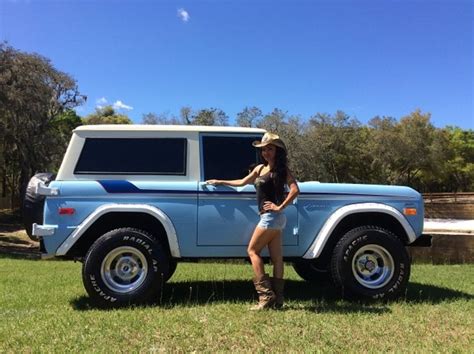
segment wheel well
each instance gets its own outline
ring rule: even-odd
[[[147,232],[160,241],[170,256],[170,248],[166,232],[163,225],[158,219],[151,215],[146,213],[128,212],[111,212],[101,216],[92,226],[91,225],[67,253],[68,258],[83,258],[92,244],[101,236],[107,232],[116,229],[124,227],[130,227],[139,229]]]
[[[369,212],[363,213],[357,213],[351,214],[343,218],[332,232],[327,241],[321,254],[318,258],[318,262],[322,264],[329,264],[330,259],[334,248],[339,240],[350,230],[363,225],[372,225],[384,228],[392,232],[405,244],[407,244],[409,239],[407,234],[400,222],[392,216],[385,213],[377,212]]]

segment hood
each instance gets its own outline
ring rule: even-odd
[[[298,187],[299,185],[301,195],[308,194],[326,194],[349,195],[371,196],[388,197],[398,197],[414,199],[418,199],[422,197],[417,191],[409,187],[404,186],[382,185],[358,184],[329,183],[309,182],[298,182]]]

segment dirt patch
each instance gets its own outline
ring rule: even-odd
[[[24,229],[22,225],[14,224],[0,224],[0,254],[5,254],[9,255],[20,256],[28,258],[40,258],[39,242],[34,241],[29,238]]]

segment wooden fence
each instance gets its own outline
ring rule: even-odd
[[[467,219],[469,220],[474,219],[474,193],[470,192],[468,193],[429,193],[423,194],[425,205],[425,217],[428,218],[453,219]]]

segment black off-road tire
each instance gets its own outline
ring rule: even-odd
[[[303,279],[309,282],[320,283],[326,283],[331,282],[331,274],[329,269],[329,265],[324,266],[317,260],[309,260],[301,259],[293,262],[293,267],[296,273]]]
[[[409,279],[411,266],[409,256],[401,240],[388,230],[375,226],[367,225],[350,230],[341,238],[334,249],[331,261],[331,273],[335,284],[340,290],[343,296],[351,299],[355,298],[364,300],[379,299],[394,299],[404,294]]]
[[[45,196],[36,194],[36,186],[42,181],[46,186],[55,179],[55,174],[51,173],[38,173],[33,176],[30,180],[27,187],[24,198],[22,208],[22,212],[23,224],[28,235],[32,240],[37,240],[37,237],[32,235],[32,226],[34,222],[40,225],[43,224],[43,216]]]
[[[117,307],[147,303],[157,300],[164,282],[165,275],[169,273],[169,257],[158,241],[145,231],[131,228],[120,228],[106,233],[95,241],[87,253],[83,266],[82,276],[85,288],[93,303],[100,307]]]

